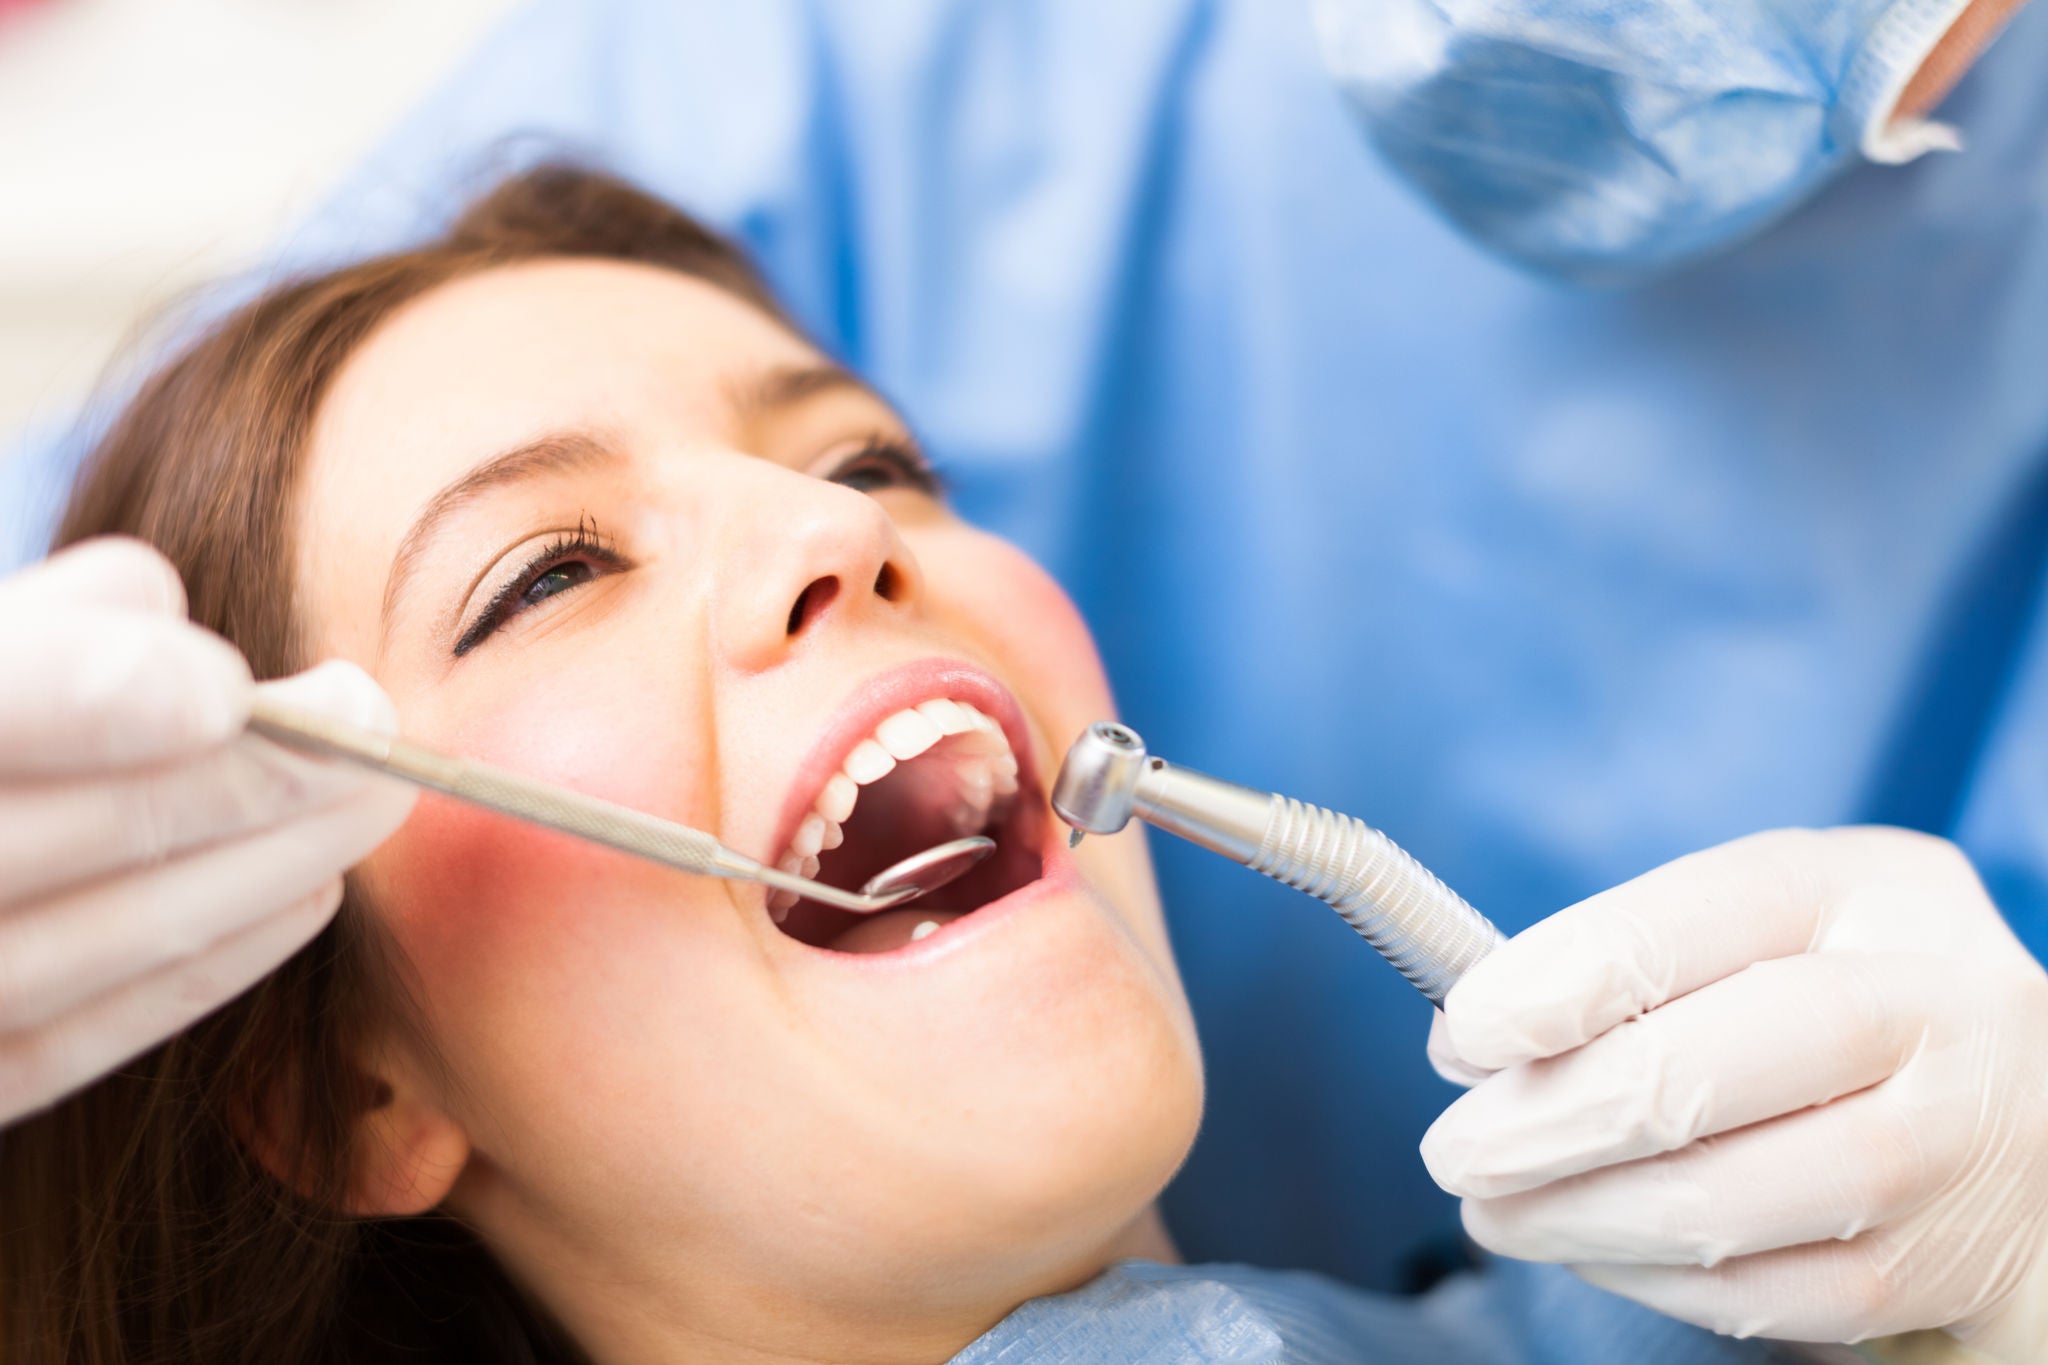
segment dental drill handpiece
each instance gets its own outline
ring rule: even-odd
[[[1505,940],[1500,930],[1383,833],[1350,816],[1182,768],[1150,755],[1136,732],[1113,722],[1097,722],[1070,747],[1055,784],[1051,801],[1056,813],[1074,828],[1074,844],[1086,833],[1109,834],[1121,829],[1133,815],[1327,903],[1437,1007],[1463,973]]]

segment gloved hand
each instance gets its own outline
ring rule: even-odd
[[[254,692],[247,664],[231,646],[185,621],[183,588],[169,563],[137,541],[105,540],[84,544],[0,582],[0,1019],[0,1123],[49,1104],[231,999],[311,938],[340,902],[341,874],[399,826],[412,804],[410,789],[341,767],[298,757],[242,731]],[[389,729],[391,704],[374,682],[350,664],[330,664],[272,686],[299,705]]]
[[[1849,1341],[1937,1326],[2000,1360],[2048,1362],[2048,976],[2007,929],[1965,857],[1948,842],[1904,831],[1871,828],[1766,833],[1681,859],[1532,926],[1473,969],[1448,995],[1431,1054],[1454,1080],[1492,1073],[1447,1109],[1423,1140],[1422,1155],[1437,1183],[1464,1199],[1465,1226],[1479,1243],[1508,1257],[1572,1263],[1586,1279],[1664,1312],[1726,1333],[1818,1341]]]

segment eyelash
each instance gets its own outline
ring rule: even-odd
[[[466,655],[512,618],[540,603],[521,604],[528,593],[550,574],[571,564],[617,569],[625,562],[592,520],[582,518],[573,532],[562,532],[526,561],[525,565],[492,594],[472,624],[462,632],[452,651],[457,658]],[[562,588],[559,592],[574,591],[585,579]]]
[[[548,544],[529,558],[521,569],[498,588],[456,642],[452,653],[460,659],[493,635],[509,620],[554,596],[569,592],[589,581],[587,577],[567,585],[535,602],[522,604],[528,593],[550,574],[571,564],[616,570],[626,562],[592,520],[581,517],[575,530],[558,533]],[[945,496],[945,480],[922,453],[904,441],[876,436],[839,463],[824,477],[871,494],[879,487],[905,487],[937,499]],[[853,477],[866,471],[886,475],[886,484],[863,486],[852,482]]]
[[[943,498],[947,490],[945,477],[915,445],[895,438],[877,435],[868,439],[865,444],[842,460],[825,476],[828,480],[852,486],[849,477],[862,471],[863,466],[879,469],[891,477],[892,486],[906,487],[934,498]],[[862,488],[857,490],[872,492],[874,488]]]

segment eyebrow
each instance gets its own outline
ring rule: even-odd
[[[870,385],[845,368],[829,362],[771,368],[727,386],[728,399],[741,422],[775,415],[819,395],[848,391],[880,401],[880,397]]]
[[[394,609],[430,543],[453,515],[491,491],[548,477],[617,463],[622,457],[613,445],[590,431],[552,433],[499,453],[442,488],[427,503],[394,552],[382,607],[383,624],[387,634]]]

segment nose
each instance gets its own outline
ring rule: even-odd
[[[729,552],[722,556],[713,608],[715,644],[729,663],[752,672],[774,667],[804,640],[835,621],[848,624],[907,611],[922,593],[921,573],[895,523],[872,496],[774,466],[764,466],[736,514]]]

